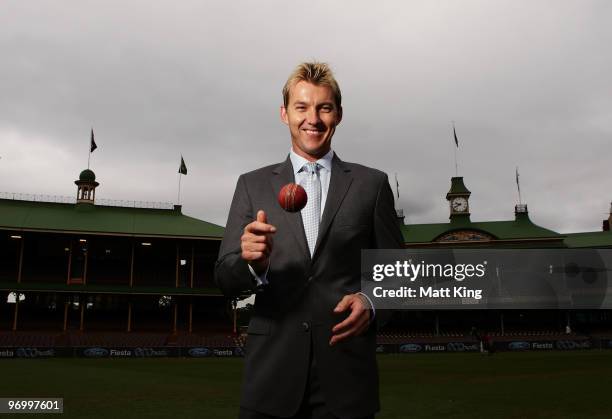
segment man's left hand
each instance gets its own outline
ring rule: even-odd
[[[343,340],[352,336],[357,336],[361,334],[368,328],[370,321],[370,309],[369,305],[363,296],[359,294],[350,294],[344,296],[334,309],[334,313],[340,313],[350,309],[351,312],[349,316],[341,322],[335,325],[332,329],[333,335],[329,343],[331,346]]]

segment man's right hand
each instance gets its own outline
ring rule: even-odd
[[[241,256],[253,269],[259,276],[267,269],[269,262],[269,257],[272,250],[272,235],[276,232],[276,227],[267,223],[267,219],[264,210],[258,210],[256,220],[247,225],[244,230],[244,234],[241,237],[241,248],[242,252]]]

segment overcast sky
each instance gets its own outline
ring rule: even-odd
[[[181,152],[190,172],[182,181],[183,213],[224,226],[238,174],[284,159],[291,145],[287,128],[279,119],[282,86],[291,70],[301,61],[312,59],[328,62],[334,70],[343,92],[344,117],[331,145],[342,159],[376,167],[400,179],[399,207],[405,209],[407,223],[447,222],[449,210],[445,198],[455,171],[451,120],[457,122],[459,170],[471,192],[472,221],[511,220],[518,199],[514,167],[519,166],[522,196],[535,223],[562,232],[600,230],[612,199],[612,1],[399,1],[395,2],[265,1],[4,1],[0,7],[0,191],[74,196],[74,180],[86,165],[90,129],[93,125],[98,149],[93,153],[91,165],[101,183],[96,198],[176,202]]]

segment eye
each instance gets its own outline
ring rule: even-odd
[[[330,112],[334,109],[330,106],[328,105],[324,106],[320,109],[324,112]]]

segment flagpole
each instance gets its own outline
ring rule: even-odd
[[[178,175],[179,177],[178,194],[178,205],[180,205],[180,200],[181,184],[181,174],[179,171]]]
[[[181,175],[185,175],[187,174],[187,170],[182,154],[181,155],[181,161],[178,173],[179,175],[178,194],[178,204],[176,205],[180,205],[181,182]]]
[[[522,201],[520,187],[519,180],[518,165],[516,168],[516,180],[518,192],[519,200],[519,205],[522,205]]]
[[[88,145],[88,164],[87,169],[91,168],[90,167],[91,148],[91,138],[90,141]]]
[[[454,137],[455,138],[456,146],[454,150],[454,157],[456,173],[456,177],[458,177],[458,171],[457,154],[457,150],[458,146],[456,138],[455,123],[455,121],[452,121]]]
[[[91,168],[90,167],[90,161],[92,150],[92,146],[94,141],[93,138],[93,127],[91,127],[91,133],[89,145],[88,150],[88,164],[87,169]]]

